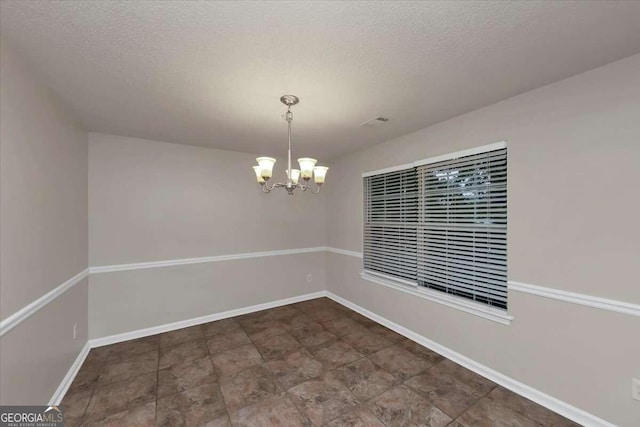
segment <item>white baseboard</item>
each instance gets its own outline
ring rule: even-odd
[[[326,296],[326,290],[316,292],[270,302],[260,304],[189,319],[152,327],[93,339],[89,340],[91,348],[103,346],[171,331],[223,319],[251,313],[290,304]]]
[[[86,342],[70,368],[51,398],[49,405],[60,405],[63,398],[85,360],[91,348],[89,342]]]
[[[196,325],[246,314],[325,296],[363,315],[432,350],[492,381],[561,415],[582,425],[590,427],[615,427],[614,425],[589,413],[513,379],[408,329],[388,319],[366,309],[329,291],[316,292],[214,314],[167,324],[89,340],[80,353],[51,399],[51,404],[57,405],[61,401],[89,352],[93,348],[157,334]]]
[[[533,388],[494,370],[406,328],[392,321],[374,313],[327,290],[326,296],[339,303],[371,319],[424,346],[492,381],[573,421],[588,427],[614,427],[616,426],[596,416]]]

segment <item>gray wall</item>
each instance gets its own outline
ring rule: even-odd
[[[0,163],[0,317],[5,319],[87,268],[87,134],[61,106],[7,43],[3,38],[0,49]],[[48,402],[87,339],[87,283],[86,279],[0,338],[0,404],[42,404]],[[73,339],[73,325],[77,323],[77,339]]]
[[[252,169],[257,155],[92,133],[89,137],[89,249],[91,266],[99,266],[324,246],[326,234],[324,206],[326,202],[324,195],[299,194],[293,197],[280,190],[267,195],[261,193]],[[101,337],[313,292],[324,289],[324,252],[304,255],[290,255],[191,265],[167,268],[114,272],[92,275],[90,281],[90,337]],[[285,161],[280,158],[276,164],[276,178],[284,178]],[[306,282],[309,272],[313,277],[312,283]]]
[[[508,140],[508,265],[510,280],[640,304],[640,271],[637,265],[640,255],[640,200],[636,189],[640,160],[640,54],[530,92],[339,159],[331,164],[332,180],[341,186],[327,186],[327,217],[330,247],[362,251],[362,173],[503,140]],[[640,424],[640,403],[631,399],[631,377],[640,378],[639,318],[560,302],[516,292],[509,293],[509,313],[516,318],[509,327],[359,279],[361,259],[332,253],[328,257],[327,289],[345,298],[502,373],[614,423],[631,426]]]

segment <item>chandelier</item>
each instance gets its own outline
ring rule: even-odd
[[[257,157],[258,166],[253,166],[256,175],[257,181],[261,186],[264,193],[269,193],[275,188],[281,187],[285,189],[289,195],[293,195],[295,189],[299,189],[303,191],[309,191],[314,194],[318,194],[325,179],[328,167],[322,166],[316,166],[317,160],[312,158],[299,158],[298,161],[300,169],[292,169],[291,158],[291,123],[293,119],[293,115],[291,111],[291,106],[296,105],[299,101],[299,97],[292,95],[285,95],[280,98],[281,102],[287,106],[287,112],[281,117],[288,122],[288,169],[286,170],[287,178],[286,183],[275,183],[270,186],[268,182],[272,175],[273,169],[276,159],[269,157]],[[310,185],[310,181],[313,176],[316,186],[315,191]],[[303,183],[299,182],[302,177]]]

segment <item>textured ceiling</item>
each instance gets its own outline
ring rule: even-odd
[[[280,156],[286,153],[286,124],[280,117],[284,110],[278,97],[289,92],[302,98],[294,110],[294,156],[314,156],[325,160],[429,125],[604,64],[640,52],[640,2],[187,2],[1,1],[0,32],[37,68],[48,85],[68,103],[89,130],[94,131]],[[359,125],[379,114],[390,117],[389,123],[372,128]]]

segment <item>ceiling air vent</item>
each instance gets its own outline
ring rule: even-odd
[[[359,126],[363,127],[372,128],[377,127],[389,121],[389,118],[381,116],[377,116],[364,122]]]

